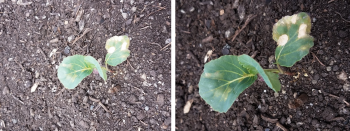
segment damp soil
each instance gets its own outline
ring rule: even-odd
[[[350,11],[350,2],[345,0],[326,0],[317,2],[304,0],[292,1],[259,0],[239,1],[236,5],[234,0],[230,1],[193,1],[177,0],[176,5],[176,130],[183,130],[271,130],[281,130],[282,126],[289,130],[350,130],[350,106],[346,104],[350,99],[350,92],[347,78],[350,73],[349,63],[350,59],[349,55]],[[263,82],[257,81],[242,93],[226,113],[219,113],[212,110],[198,94],[198,84],[204,65],[204,58],[209,50],[214,50],[209,60],[218,58],[224,54],[235,55],[247,54],[253,56],[263,68],[276,68],[273,63],[276,43],[272,38],[272,28],[274,23],[284,16],[296,14],[300,12],[307,12],[312,20],[312,26],[311,35],[315,38],[314,47],[310,48],[310,53],[292,67],[284,70],[297,73],[293,76],[281,75],[280,80],[282,87],[281,91],[276,93]],[[233,41],[231,41],[235,31],[242,28],[249,15],[257,15],[252,20]],[[188,101],[193,102],[189,112],[184,114],[184,106]],[[243,19],[239,18],[244,12]]]
[[[170,47],[166,47],[170,38],[170,1],[158,0],[151,1],[143,0],[126,0],[121,2],[120,0],[90,1],[36,0],[32,1],[0,0],[0,94],[0,130],[134,130],[170,130],[170,97],[171,85],[169,80],[171,75]],[[108,79],[105,83],[98,75],[91,75],[85,78],[75,89],[69,90],[64,88],[57,77],[57,67],[65,57],[77,54],[82,55],[90,55],[103,63],[107,52],[104,46],[107,39],[116,35],[128,35],[130,39],[130,55],[126,61],[115,67],[108,67],[116,73],[107,73]],[[31,88],[36,84],[38,85],[35,91],[31,93]]]

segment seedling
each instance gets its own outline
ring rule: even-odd
[[[273,38],[277,43],[277,47],[275,51],[275,58],[278,69],[263,69],[259,64],[259,63],[249,56],[244,54],[239,56],[231,55],[227,55],[211,61],[205,64],[203,73],[202,73],[199,84],[199,95],[216,111],[221,112],[227,112],[239,95],[241,93],[248,87],[253,84],[259,74],[270,88],[276,92],[280,91],[281,87],[279,79],[279,74],[286,74],[280,66],[289,67],[293,66],[296,62],[300,60],[309,53],[309,49],[314,45],[313,41],[313,37],[309,35],[311,30],[311,21],[309,16],[306,13],[302,12],[291,16],[286,16],[279,20],[273,27]]]
[[[58,71],[58,77],[60,81],[64,86],[64,87],[69,89],[73,89],[86,77],[91,74],[94,70],[98,72],[98,73],[103,79],[105,81],[107,80],[107,76],[106,72],[109,71],[107,65],[114,66],[115,66],[125,61],[130,54],[130,52],[128,49],[130,41],[128,37],[126,36],[115,36],[107,40],[105,47],[108,52],[106,55],[105,60],[105,67],[101,67],[96,59],[90,56],[76,55],[66,57],[59,66]]]

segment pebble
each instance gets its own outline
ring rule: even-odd
[[[50,43],[54,43],[58,42],[58,38],[57,38],[50,40]]]
[[[131,13],[134,13],[137,9],[137,7],[132,7],[131,9]]]
[[[316,84],[317,82],[317,80],[312,80],[312,84]]]
[[[339,37],[344,38],[348,36],[348,33],[345,31],[339,31]]]
[[[141,120],[145,118],[145,115],[142,113],[137,113],[137,119]]]
[[[339,68],[336,64],[333,68],[333,71],[338,71]]]
[[[148,105],[147,107],[146,105],[145,110],[148,111],[149,109]]]
[[[32,83],[31,81],[27,80],[24,82],[24,86],[27,88],[31,87]]]
[[[12,121],[15,125],[17,122],[17,120],[16,119],[12,119]]]
[[[345,91],[350,91],[350,84],[346,83],[343,85],[344,92]]]
[[[128,19],[130,20],[127,20],[125,24],[128,25],[130,25],[132,23],[132,19]]]
[[[80,121],[79,124],[81,126],[84,128],[89,128],[89,125],[84,121]]]
[[[171,38],[167,39],[166,38],[165,44],[169,44],[171,42]]]
[[[195,9],[193,6],[189,8],[189,12],[193,12]]]
[[[66,46],[64,50],[65,55],[66,54],[69,54],[70,50],[70,47],[68,46]]]
[[[9,93],[9,89],[6,85],[3,90],[3,95],[5,95]]]
[[[329,66],[327,67],[326,68],[327,71],[331,71],[332,69],[333,68]]]
[[[324,77],[329,76],[327,75],[329,74],[325,73],[320,74],[323,76],[321,77]]]
[[[128,14],[126,13],[122,13],[122,16],[125,20],[128,16]]]
[[[157,101],[161,107],[164,103],[164,95],[162,94],[158,94],[157,99]]]
[[[319,79],[319,75],[317,73],[313,78],[315,79],[313,80],[318,80]]]
[[[1,3],[5,2],[5,0],[0,0],[0,4]]]
[[[72,35],[68,37],[67,40],[70,44],[73,40],[74,38],[74,35]]]

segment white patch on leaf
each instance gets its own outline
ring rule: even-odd
[[[284,34],[285,35],[281,35],[278,40],[277,44],[279,45],[277,46],[284,46],[288,41],[289,40],[288,35]]]
[[[298,31],[298,38],[302,38],[302,37],[306,36],[306,32],[307,26],[306,24],[301,24]]]
[[[128,46],[127,42],[124,42],[121,47],[121,51],[126,50],[127,50],[127,44]]]
[[[291,20],[292,24],[295,24],[298,19],[298,17],[295,13],[295,15],[293,15]]]
[[[115,51],[115,47],[111,47],[108,49],[108,53],[113,53]]]

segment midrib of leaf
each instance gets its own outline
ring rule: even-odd
[[[225,90],[220,100],[221,101],[222,101],[224,97],[223,96],[228,96],[228,93],[231,92],[226,90],[230,88],[228,86],[230,85],[228,84],[226,89]],[[249,77],[247,82],[245,83],[249,82],[249,80],[253,77],[247,76],[248,77]],[[242,83],[238,83],[238,85],[236,86],[238,86]],[[253,74],[249,74],[249,75],[254,76]],[[244,78],[240,78],[242,79],[246,78],[245,76]],[[239,79],[239,78],[238,77],[238,79]]]
[[[86,70],[89,70],[93,68],[86,68],[84,69],[76,70],[76,71],[68,73],[67,75],[72,74],[70,73],[82,72]]]
[[[237,78],[227,82],[227,83],[220,86],[209,91],[205,92],[206,93],[211,92],[223,87],[224,86],[228,85],[234,82],[241,80],[245,78],[254,76],[254,74],[248,74],[239,78]],[[210,77],[209,79],[211,79]]]

